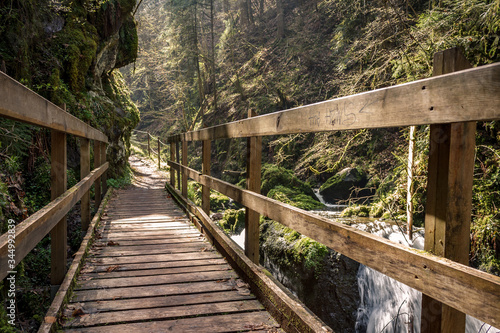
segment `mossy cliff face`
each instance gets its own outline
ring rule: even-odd
[[[354,332],[357,308],[360,300],[357,281],[358,263],[274,221],[262,220],[260,227],[260,262],[265,267],[284,285],[295,293],[301,301],[336,332]]]
[[[2,19],[0,30],[0,65],[4,62],[7,74],[20,81],[57,105],[66,104],[67,111],[93,126],[103,131],[109,138],[107,156],[110,163],[110,176],[115,177],[122,174],[128,158],[130,132],[139,122],[139,112],[129,97],[129,93],[120,74],[115,69],[133,62],[137,58],[138,43],[136,25],[132,13],[136,5],[136,0],[66,1],[57,2],[46,0],[37,1],[27,0],[19,0],[10,2],[0,2],[0,12]]]

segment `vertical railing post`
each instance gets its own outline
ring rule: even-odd
[[[202,174],[210,176],[211,172],[211,140],[202,140]],[[202,185],[202,209],[208,216],[210,212],[210,189],[208,186]]]
[[[150,139],[150,135],[151,134],[147,133],[147,144],[148,156],[149,158],[151,154]]]
[[[463,123],[439,124],[430,126],[430,144],[427,191],[427,203],[425,221],[425,250],[463,264],[468,265],[469,258],[470,228],[475,142],[476,122],[467,122]],[[465,332],[465,314],[435,300],[428,295],[422,294],[422,310],[421,333],[450,332]],[[457,47],[434,54],[434,76],[470,68],[470,64]],[[438,108],[434,112],[441,112]]]
[[[101,201],[101,177],[99,177],[95,180],[94,185],[94,207],[95,211],[97,211],[100,205]],[[94,169],[99,167],[101,164],[101,145],[99,141],[95,140],[94,141]]]
[[[158,145],[157,143],[158,151],[158,168],[160,171],[161,167],[161,162],[160,164],[161,159],[160,146],[160,138],[158,137],[157,141]]]
[[[90,172],[90,140],[85,138],[80,138],[80,179],[85,178]],[[83,196],[81,200],[81,222],[82,232],[86,232],[90,223],[90,191],[87,191]]]
[[[51,200],[54,200],[66,191],[67,187],[67,137],[65,133],[53,130],[51,132]],[[67,236],[66,217],[63,217],[54,227],[50,232],[51,238],[51,296],[54,297],[66,274],[67,248]]]
[[[188,148],[188,142],[184,140],[182,142],[182,164],[183,166],[187,166]],[[188,173],[183,170],[182,177],[182,194],[186,199],[187,197],[187,174]]]
[[[262,143],[262,137],[251,137],[247,139],[247,189],[260,194],[261,180],[261,165]],[[246,207],[245,222],[245,254],[255,263],[259,264],[259,225],[260,215],[256,212]],[[254,112],[250,110],[248,114],[249,117],[255,116]]]
[[[178,141],[176,143],[176,161],[179,165],[180,161],[180,154],[179,149],[180,151],[180,145]],[[180,169],[178,169],[177,172],[177,189],[180,190],[181,188],[181,184]]]
[[[173,142],[171,142],[170,145],[170,159],[171,161],[175,161],[176,155],[175,153],[176,149],[176,144]],[[173,167],[170,167],[170,184],[174,189],[175,187],[175,171]]]
[[[101,142],[101,152],[100,165],[102,165],[106,163],[106,149],[107,145],[105,142]],[[107,192],[107,171],[105,171],[101,177],[102,187],[102,191],[101,195],[104,196]]]

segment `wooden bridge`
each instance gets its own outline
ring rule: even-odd
[[[435,54],[434,77],[410,83],[247,119],[170,137],[170,174],[167,194],[162,191],[164,179],[142,170],[134,187],[120,190],[113,194],[106,189],[105,136],[0,73],[0,115],[52,129],[52,178],[53,202],[15,227],[15,241],[7,234],[0,236],[0,275],[3,280],[14,269],[8,251],[14,247],[16,264],[50,231],[52,236],[52,283],[58,291],[39,332],[47,332],[63,328],[71,331],[124,332],[143,330],[149,332],[232,332],[249,331],[324,332],[332,331],[259,266],[258,221],[261,213],[351,258],[423,292],[421,332],[464,332],[466,313],[494,326],[500,326],[500,278],[468,267],[468,255],[474,151],[475,122],[500,119],[500,63],[464,70],[470,66],[456,48]],[[427,195],[425,252],[411,249],[260,195],[261,136],[309,132],[420,125],[431,124],[429,171]],[[210,176],[210,146],[212,140],[248,137],[247,189],[243,189]],[[209,189],[215,189],[246,206],[246,226],[245,253],[224,234],[209,217]],[[82,227],[89,231],[66,274],[66,241],[64,216],[80,198],[82,202]],[[82,181],[66,192],[66,134],[81,137]],[[201,172],[187,166],[188,144],[192,141],[203,141],[203,166]],[[197,207],[186,198],[188,177],[203,185],[202,207]],[[99,211],[90,222],[89,189],[94,184]],[[89,140],[94,140],[94,170],[90,172]]]

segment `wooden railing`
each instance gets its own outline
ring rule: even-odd
[[[222,237],[208,215],[210,207],[209,189],[214,189],[247,207],[245,254],[258,265],[259,251],[259,214],[279,222],[361,263],[422,292],[423,296],[422,315],[422,332],[463,332],[465,328],[465,312],[493,326],[500,327],[500,277],[468,267],[468,260],[474,154],[475,122],[500,119],[500,63],[464,70],[471,66],[456,48],[435,54],[434,62],[434,77],[409,83],[237,121],[169,137],[170,149],[170,187],[202,222],[203,228]],[[431,125],[428,189],[427,194],[425,251],[418,251],[260,195],[261,136],[270,135],[390,127],[414,126],[412,125]],[[210,176],[210,145],[212,140],[248,137],[247,190]],[[203,141],[202,172],[187,167],[188,142]],[[189,177],[203,186],[202,208],[193,205],[187,198],[187,181]]]
[[[108,167],[106,160],[106,146],[108,139],[103,133],[83,122],[6,75],[0,71],[0,116],[26,123],[51,129],[51,202],[46,206],[15,226],[6,233],[0,236],[0,279],[4,278],[9,274],[15,273],[16,266],[50,231],[51,237],[51,275],[52,295],[54,295],[65,276],[67,264],[67,240],[66,215],[77,202],[81,199],[81,216],[82,230],[86,231],[89,225],[91,216],[90,205],[90,186],[95,185],[95,208],[99,207],[103,194],[107,191],[106,178],[106,171]],[[67,134],[79,137],[80,149],[81,181],[71,188],[67,189]],[[90,140],[94,141],[94,170],[90,171]]]

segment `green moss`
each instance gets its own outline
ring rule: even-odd
[[[321,209],[325,206],[322,203],[310,196],[299,192],[298,190],[293,189],[280,185],[278,185],[269,191],[267,196],[274,199],[291,205],[305,210],[312,210]]]
[[[294,245],[294,257],[297,262],[302,263],[307,270],[314,270],[316,276],[319,276],[323,270],[325,257],[328,253],[328,248],[324,245],[317,242],[307,237],[301,237]]]
[[[264,164],[262,167],[262,179],[261,192],[263,195],[267,195],[269,191],[278,186],[282,185],[307,195],[314,198],[315,196],[313,191],[309,185],[302,181],[294,175],[292,171],[279,166],[268,164]]]
[[[138,38],[136,24],[133,17],[129,16],[125,22],[123,22],[119,32],[119,48],[117,57],[116,62],[116,66],[119,67],[123,66],[136,60],[138,51]]]
[[[211,211],[217,212],[220,211],[227,209],[229,206],[230,198],[216,191],[212,190],[210,192],[210,207]]]
[[[354,206],[348,207],[341,212],[341,217],[350,217],[354,216],[363,217],[368,217],[370,214],[370,206],[361,205],[359,206]]]
[[[500,275],[500,219],[494,216],[485,216],[476,218],[473,221],[471,230],[472,234],[471,251],[471,261],[482,270],[486,271],[493,274]]]
[[[241,233],[245,227],[245,209],[241,209],[237,210],[233,209],[227,209],[224,214],[223,219],[218,222],[220,226],[227,234],[231,235],[235,234],[237,235]]]

